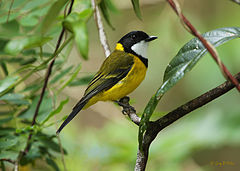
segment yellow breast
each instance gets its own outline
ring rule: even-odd
[[[133,55],[132,55],[134,58],[134,63],[132,68],[129,72],[126,77],[119,81],[118,83],[108,90],[102,93],[102,97],[101,99],[102,101],[111,100],[118,100],[127,95],[137,88],[141,82],[142,82],[145,77],[147,68],[145,66],[139,58]]]
[[[139,58],[133,55],[132,55],[134,59],[134,63],[131,69],[127,75],[126,76],[126,77],[121,80],[115,85],[111,88],[106,91],[102,91],[104,92],[98,94],[91,99],[90,100],[86,106],[86,109],[89,105],[90,106],[98,101],[118,100],[125,96],[129,94],[136,89],[143,80],[145,77],[147,68]]]

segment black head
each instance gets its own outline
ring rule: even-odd
[[[148,42],[153,40],[157,38],[158,37],[153,36],[149,36],[149,35],[142,31],[133,31],[131,32],[130,32],[121,38],[118,42],[119,43],[121,43],[123,45],[124,49],[126,52],[130,52],[132,51],[131,47],[136,44],[144,40],[144,41]]]

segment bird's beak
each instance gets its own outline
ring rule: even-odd
[[[154,36],[150,36],[146,39],[144,40],[147,42],[149,42],[158,38],[159,37]]]

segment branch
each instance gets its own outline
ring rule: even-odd
[[[44,83],[43,87],[41,91],[40,97],[36,107],[32,122],[31,124],[32,126],[36,124],[36,119],[38,115],[40,107],[41,104],[47,87],[48,81],[52,71],[53,66],[55,62],[57,55],[55,55],[52,60],[48,67],[46,74]],[[57,52],[61,44],[65,30],[63,27],[62,30],[59,36],[55,49],[54,54]],[[27,144],[27,145],[24,151],[24,154],[26,154],[29,150],[31,146],[31,144],[30,142],[32,137],[32,133],[30,133],[28,137]],[[74,0],[71,0],[71,2],[70,6],[68,10],[68,16],[71,13]]]
[[[167,0],[167,1],[179,17],[181,21],[182,22],[184,27],[192,34],[198,38],[209,52],[213,58],[220,68],[221,71],[226,79],[229,80],[235,85],[239,92],[240,92],[240,85],[238,81],[234,78],[227,68],[222,62],[219,57],[217,52],[213,45],[208,41],[205,39],[203,37],[190,22],[182,13],[179,5],[177,1],[178,0]]]
[[[12,164],[15,164],[15,161],[10,159],[2,158],[4,159],[0,159],[0,161],[4,161],[8,162]]]
[[[98,6],[96,4],[95,0],[91,0],[92,7],[94,10],[94,19],[95,19],[99,34],[100,41],[103,48],[104,49],[105,57],[108,57],[110,54],[110,50],[109,45],[107,41],[106,34],[104,30],[103,24],[101,18],[101,17]]]
[[[234,88],[234,84],[230,81],[226,81],[226,82],[211,90],[192,100],[182,105],[176,109],[170,112],[161,118],[153,122],[149,122],[149,125],[143,139],[143,155],[142,153],[138,151],[137,159],[135,169],[137,171],[144,171],[147,163],[148,155],[148,153],[150,145],[160,131],[170,125],[177,120],[181,118],[191,112],[199,108],[217,98],[221,96],[229,91]],[[240,80],[240,71],[235,77],[239,82]]]

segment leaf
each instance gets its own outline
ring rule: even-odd
[[[162,96],[182,78],[186,73],[190,71],[201,58],[203,56],[207,53],[206,49],[200,41],[196,37],[184,45],[177,54],[171,61],[165,70],[163,82],[161,86],[157,91],[152,97],[148,103],[143,113],[139,129],[139,141],[140,147],[142,142],[143,136],[147,128],[150,118],[158,103]],[[206,39],[216,47],[230,40],[240,37],[240,27],[230,27],[228,28],[220,28],[203,34],[203,37]]]
[[[67,68],[63,70],[50,81],[50,84],[54,84],[55,83],[60,79],[70,72],[73,67],[74,66],[71,66],[67,67]]]
[[[8,71],[6,63],[3,61],[1,62],[0,63],[0,64],[5,75],[8,76]]]
[[[0,119],[0,125],[4,124],[12,120],[14,118],[11,116],[6,118]]]
[[[131,0],[134,10],[135,13],[137,17],[141,20],[142,20],[141,12],[140,9],[139,0]]]
[[[67,80],[63,86],[58,90],[60,92],[61,91],[67,86],[75,79],[81,68],[81,65],[79,65],[75,70],[71,77]]]
[[[41,28],[41,33],[44,34],[48,31],[51,26],[56,20],[56,19],[58,16],[61,10],[68,1],[69,0],[59,0],[55,2],[48,11],[47,15],[44,17]]]
[[[89,58],[88,57],[88,35],[86,23],[89,18],[92,14],[92,10],[88,9],[85,10],[78,14],[79,13],[72,13],[64,20],[63,25],[66,28],[71,32],[74,34],[75,41],[78,49],[80,52],[81,56],[85,59]]]
[[[36,121],[39,123],[46,119],[51,112],[52,110],[52,100],[48,95],[48,93],[45,93],[45,94],[42,101]],[[19,116],[21,118],[29,120],[32,120],[33,115],[34,115],[37,104],[39,100],[39,97],[41,96],[38,96],[34,98],[31,105],[30,104],[30,108]]]
[[[9,101],[7,102],[15,104],[20,105],[28,105],[29,103],[28,101],[24,99],[24,95],[20,94],[13,93],[10,93],[6,94],[1,97],[0,96],[0,100]]]
[[[17,55],[18,54],[24,49],[28,49],[36,47],[39,47],[43,45],[47,42],[51,40],[53,38],[48,37],[36,36],[31,36],[27,37],[23,37],[11,40],[6,44],[5,49],[4,49],[6,53],[13,55]]]
[[[42,125],[48,121],[51,117],[61,112],[63,108],[64,105],[68,103],[69,99],[68,98],[60,102],[59,106],[49,114],[47,118],[43,121],[41,125]]]
[[[1,93],[6,90],[10,87],[17,81],[19,77],[17,76],[9,76],[5,77],[5,79],[1,80],[0,81],[0,93]],[[1,94],[0,96],[1,98]]]
[[[79,50],[81,55],[84,59],[88,59],[88,36],[86,24],[85,22],[78,22],[73,25],[73,30],[75,37],[75,41],[77,45],[78,50]]]
[[[77,86],[86,85],[93,79],[94,75],[90,75],[88,76],[87,76],[76,79],[69,84],[69,86]]]
[[[7,23],[2,24],[0,28],[0,37],[4,39],[8,39],[7,40],[14,37],[22,35],[19,32],[19,25],[17,21],[15,20],[13,20]]]
[[[99,5],[102,12],[104,18],[109,26],[114,30],[115,30],[115,29],[111,23],[110,18],[108,11],[107,5],[105,1],[107,0],[101,0],[101,3]]]
[[[13,160],[17,159],[19,153],[16,151],[8,151],[2,150],[0,154],[0,159],[9,159]]]
[[[167,67],[164,74],[163,84],[157,92],[157,97],[158,97],[162,96],[165,92],[175,85],[186,73],[190,71],[201,58],[203,56],[208,52],[207,50],[199,40],[200,39],[194,38],[184,45],[177,54],[171,61]],[[220,28],[203,34],[203,37],[216,47],[228,41],[236,38],[240,38],[240,27],[230,27],[228,28]]]
[[[46,161],[55,171],[59,171],[60,170],[55,161],[50,158],[49,159],[47,156]]]
[[[31,15],[28,15],[26,16],[22,18],[21,17],[20,24],[23,26],[29,27],[34,26],[38,23],[39,19],[35,16]]]
[[[6,150],[15,145],[16,145],[18,141],[18,137],[17,136],[7,135],[9,136],[5,136],[1,138],[0,139],[0,147],[1,151],[2,149]]]

